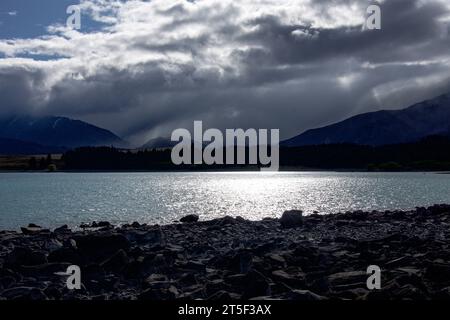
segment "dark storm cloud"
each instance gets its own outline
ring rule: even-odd
[[[152,137],[170,135],[171,130],[180,127],[191,127],[193,120],[204,120],[205,126],[223,128],[237,127],[280,128],[282,137],[286,138],[309,128],[328,124],[358,113],[385,108],[399,108],[450,90],[450,40],[447,32],[450,14],[448,5],[443,1],[390,0],[382,3],[382,30],[361,30],[366,7],[359,1],[322,1],[300,2],[304,5],[298,13],[281,2],[278,6],[247,1],[236,3],[224,1],[190,3],[172,0],[173,6],[162,2],[129,4],[119,9],[120,19],[105,31],[84,35],[65,34],[71,41],[61,40],[60,35],[46,40],[32,39],[7,44],[0,42],[0,51],[9,56],[35,50],[67,56],[67,60],[37,62],[13,59],[0,59],[0,94],[3,113],[20,112],[65,115],[93,122],[119,133],[139,144]],[[348,15],[335,16],[342,11]],[[355,11],[363,16],[355,18]]]
[[[382,7],[382,30],[361,30],[361,26],[343,27],[332,29],[321,29],[303,25],[286,25],[280,17],[272,16],[263,17],[250,22],[249,24],[258,27],[257,31],[241,36],[241,42],[260,45],[261,50],[242,51],[240,55],[250,63],[253,61],[278,64],[287,64],[306,63],[331,59],[336,59],[349,56],[353,58],[371,62],[406,61],[410,58],[413,60],[437,53],[447,53],[449,47],[447,38],[445,47],[440,45],[436,48],[435,40],[439,41],[442,30],[442,24],[437,20],[448,13],[444,4],[429,2],[419,6],[417,1],[405,0],[387,1]],[[296,31],[300,31],[305,35],[296,37],[292,34]],[[425,52],[425,50],[432,50],[432,52]]]

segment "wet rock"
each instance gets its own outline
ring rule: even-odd
[[[21,227],[21,230],[24,235],[34,235],[42,233],[47,233],[51,232],[47,229],[44,229],[36,225],[32,224],[31,224],[27,227]]]
[[[67,233],[71,232],[71,231],[68,226],[69,225],[64,225],[60,227],[59,227],[54,230],[54,233]]]
[[[303,212],[300,210],[291,210],[289,211],[285,211],[282,216],[279,220],[280,223],[283,228],[294,228],[299,227],[303,225]]]

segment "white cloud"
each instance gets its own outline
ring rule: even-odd
[[[103,24],[103,28],[88,32],[82,27],[80,31],[68,29],[65,25],[53,25],[48,27],[49,34],[39,38],[0,40],[0,50],[6,57],[0,60],[0,81],[6,82],[12,73],[20,75],[30,99],[7,97],[14,108],[29,108],[36,112],[75,115],[108,127],[124,134],[143,139],[159,133],[170,127],[197,117],[207,117],[214,124],[226,119],[224,112],[246,116],[251,115],[251,119],[238,118],[243,125],[264,126],[273,121],[279,125],[287,123],[288,135],[300,131],[310,123],[326,122],[353,112],[348,105],[340,114],[333,110],[327,119],[320,119],[320,108],[306,110],[295,99],[332,109],[332,103],[344,106],[350,104],[347,97],[350,88],[357,99],[367,101],[367,108],[373,101],[370,85],[377,86],[378,97],[383,90],[391,92],[392,88],[404,88],[401,81],[408,81],[408,85],[423,84],[405,79],[403,71],[416,67],[425,61],[437,63],[442,70],[449,70],[448,38],[423,40],[429,35],[411,35],[396,27],[379,34],[367,34],[364,39],[360,34],[365,17],[365,2],[354,0],[317,1],[309,0],[206,0],[188,1],[176,0],[130,1],[108,0],[81,0],[82,15]],[[277,106],[277,115],[268,116],[270,106],[264,105],[268,100],[277,100],[285,106]],[[384,78],[376,72],[388,64],[400,71],[395,74],[386,72]],[[338,98],[327,101],[322,95],[324,90],[329,90]],[[303,120],[295,120],[287,113],[296,108]],[[411,65],[399,64],[399,56]],[[48,61],[37,61],[40,56],[48,56]],[[430,11],[430,22],[422,22],[432,24],[434,11]],[[419,78],[424,69],[415,69]],[[0,89],[0,97],[9,93]],[[422,9],[409,7],[409,12]],[[284,91],[287,86],[292,91],[288,93]],[[430,52],[430,45],[436,53]],[[392,4],[395,0],[383,4]]]

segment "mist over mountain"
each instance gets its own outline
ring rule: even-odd
[[[450,93],[412,105],[406,109],[398,110],[385,110],[361,114],[350,118],[341,122],[320,128],[309,130],[297,136],[282,142],[281,146],[300,146],[345,143],[351,143],[363,145],[370,145],[374,146],[392,144],[412,142],[416,141],[427,136],[435,135],[450,136]]]
[[[57,117],[53,116],[45,117],[19,116],[0,117],[0,138],[18,140],[25,142],[48,146],[53,146],[71,148],[83,146],[108,146],[125,147],[127,144],[120,137],[109,131],[79,120],[75,120],[64,117]]]
[[[159,137],[150,140],[141,147],[141,149],[156,149],[167,148],[171,148],[177,144],[178,142],[171,141],[171,139],[169,138]]]

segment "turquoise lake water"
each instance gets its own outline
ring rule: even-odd
[[[0,229],[16,229],[31,222],[47,227],[55,227],[65,224],[77,226],[84,222],[104,220],[120,224],[134,221],[163,224],[172,222],[187,214],[195,213],[200,215],[201,219],[207,220],[226,215],[243,217],[254,220],[266,217],[280,217],[284,210],[293,209],[301,209],[308,213],[315,211],[322,213],[333,213],[350,210],[369,210],[406,209],[438,203],[450,203],[450,175],[430,173],[345,173],[323,172],[291,172],[269,173],[252,172],[216,173],[0,173]]]

